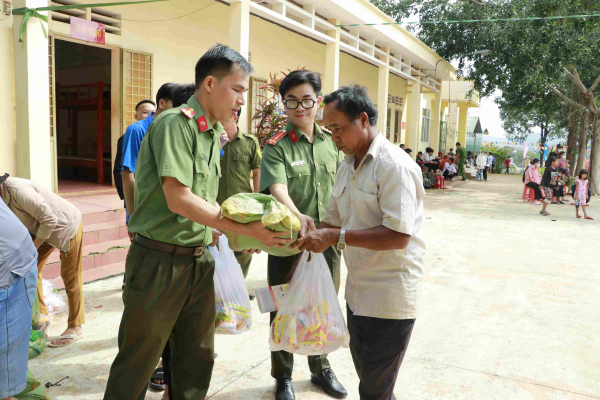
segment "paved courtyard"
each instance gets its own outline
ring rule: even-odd
[[[590,213],[597,221],[577,220],[572,205],[549,206],[550,217],[539,215],[540,207],[520,201],[523,188],[520,176],[491,175],[487,183],[467,182],[449,190],[429,190],[425,202],[426,217],[424,234],[428,247],[426,258],[426,275],[416,326],[395,389],[396,398],[408,400],[474,399],[507,400],[573,400],[600,399],[600,269],[599,254],[600,199],[592,199]],[[117,350],[117,333],[122,310],[120,276],[85,285],[86,338],[66,348],[46,350],[42,356],[30,362],[31,371],[44,383],[70,376],[61,385],[47,390],[50,399],[101,399],[111,364]],[[211,399],[273,399],[274,382],[270,375],[270,358],[268,348],[268,314],[260,314],[253,301],[253,329],[239,336],[217,336],[215,348],[218,353],[209,394]],[[358,399],[358,381],[348,348],[330,354],[331,364],[339,379],[349,391],[348,399]],[[295,357],[294,385],[297,400],[330,399],[310,382],[310,374],[304,357]],[[248,279],[249,288],[266,287],[266,255],[259,255],[253,262]],[[66,325],[66,314],[61,314],[52,319],[55,334]],[[343,268],[340,298],[344,309],[343,292],[346,272]],[[147,399],[159,399],[161,394],[148,392]]]

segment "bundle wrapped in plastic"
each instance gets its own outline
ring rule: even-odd
[[[291,239],[297,239],[301,226],[300,220],[290,211],[288,207],[280,203],[272,196],[259,193],[241,193],[230,197],[224,201],[221,207],[222,216],[237,222],[245,224],[256,221],[261,221],[265,227],[273,231],[282,232],[288,232]],[[231,249],[237,251],[252,249],[259,249],[276,256],[289,256],[297,254],[301,251],[298,248],[292,249],[288,245],[284,248],[273,247],[267,246],[258,240],[254,238],[229,232],[227,232],[227,236]]]
[[[250,329],[252,322],[250,300],[242,270],[233,253],[229,247],[227,238],[224,236],[220,236],[218,246],[208,248],[215,261],[214,282],[216,307],[215,328],[215,333],[232,334],[239,334]]]
[[[68,307],[62,296],[59,292],[57,288],[53,283],[43,279],[43,289],[44,301],[46,305],[49,315],[56,315],[68,310]]]
[[[349,335],[332,279],[326,260],[322,254],[313,254],[312,259],[308,262],[308,253],[304,252],[286,293],[285,299],[281,307],[271,325],[271,333],[269,341],[271,351],[283,350],[289,352],[304,355],[321,355],[330,353],[342,347],[347,347],[349,342]]]

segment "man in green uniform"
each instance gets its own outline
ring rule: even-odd
[[[316,73],[304,70],[291,72],[281,83],[280,92],[289,121],[285,131],[280,132],[266,142],[262,163],[260,191],[270,193],[280,202],[286,205],[300,220],[302,225],[300,235],[305,235],[309,230],[314,230],[322,219],[331,195],[336,171],[342,156],[333,142],[330,133],[320,129],[315,120],[321,100],[321,81]],[[312,376],[310,381],[322,387],[325,392],[336,398],[344,398],[348,394],[331,369],[327,355],[307,357]],[[295,396],[291,382],[293,365],[293,354],[283,351],[271,352],[272,375],[277,381],[276,400],[293,400]],[[270,286],[284,284],[288,275],[299,256],[279,257],[268,255],[268,282]],[[323,253],[330,269],[337,292],[340,282],[340,253],[335,247],[331,247]],[[271,313],[271,322],[277,314]]]
[[[281,246],[291,241],[277,238],[277,234],[266,229],[260,222],[243,225],[221,217],[219,208],[215,205],[218,190],[221,122],[234,121],[238,110],[244,103],[243,95],[248,89],[251,66],[240,54],[225,46],[216,45],[200,58],[195,69],[196,91],[186,104],[164,112],[154,121],[142,143],[136,169],[135,210],[130,219],[129,230],[136,233],[126,261],[126,285],[123,297],[125,305],[118,336],[119,351],[112,365],[104,396],[104,400],[144,400],[149,378],[168,339],[172,352],[171,384],[174,398],[180,400],[204,399],[209,386],[214,362],[214,336],[215,298],[213,282],[214,260],[204,248],[215,241],[217,235],[211,228],[253,236],[266,243]]]
[[[465,164],[467,160],[467,153],[465,148],[461,146],[460,142],[457,142],[456,145],[457,148],[456,153],[459,157],[459,164],[458,173],[460,177],[461,175],[461,180],[464,181],[466,180],[465,169]]]
[[[262,157],[258,141],[255,136],[240,131],[237,125],[237,121],[241,115],[241,108],[236,121],[223,124],[229,141],[223,147],[223,155],[220,160],[221,172],[222,175],[219,181],[219,189],[217,199],[218,204],[222,204],[229,197],[239,193],[247,193],[258,192],[260,181],[260,169]],[[236,251],[234,254],[243,271],[244,277],[247,276],[253,254]],[[250,294],[251,300],[255,297]]]

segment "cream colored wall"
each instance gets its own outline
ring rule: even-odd
[[[15,90],[14,60],[13,51],[13,40],[12,17],[0,21],[0,71],[1,71],[0,84],[0,175],[6,172],[12,175],[16,175],[16,118],[15,109],[16,105]]]
[[[376,67],[354,57],[342,52],[340,56],[340,74],[339,87],[358,84],[367,88],[368,95],[373,103],[377,103],[378,93],[378,83],[379,69]]]
[[[390,74],[389,83],[389,95],[396,96],[403,98],[403,107],[396,105],[388,104],[388,107],[391,107],[392,111],[391,116],[391,120],[390,141],[396,144],[403,143],[403,139],[402,122],[405,121],[404,116],[404,110],[406,109],[407,93],[407,81],[393,74]],[[398,140],[395,140],[396,111],[399,111],[398,132]]]

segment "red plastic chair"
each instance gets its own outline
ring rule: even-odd
[[[445,177],[441,175],[435,175],[436,183],[434,186],[434,188],[439,188],[440,190],[445,188]]]
[[[535,200],[535,193],[533,189],[529,187],[525,186],[524,185],[524,190],[522,199],[525,201],[534,202]]]

